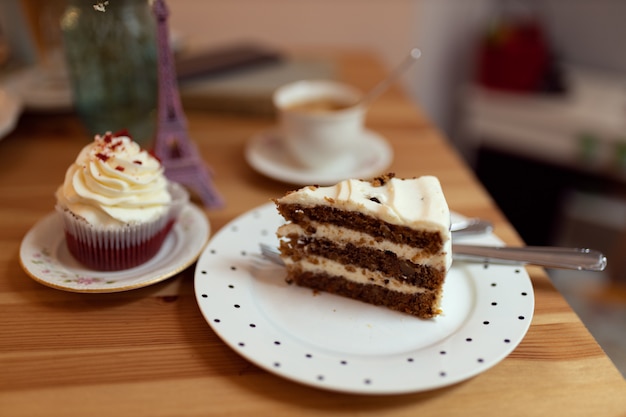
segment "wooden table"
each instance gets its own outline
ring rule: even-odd
[[[164,282],[138,290],[108,294],[80,294],[51,289],[30,279],[20,267],[18,251],[22,238],[38,219],[53,210],[53,194],[79,150],[90,140],[74,115],[28,115],[23,116],[17,129],[0,142],[0,231],[0,402],[0,416],[89,416],[326,415],[467,416],[626,415],[626,382],[540,268],[528,268],[535,289],[536,307],[532,324],[524,340],[507,358],[486,372],[464,382],[441,389],[405,395],[379,396],[348,395],[320,390],[289,381],[257,368],[226,346],[211,329],[200,313],[193,291],[194,267]],[[466,215],[486,217],[495,223],[497,235],[509,244],[521,244],[519,237],[454,149],[413,104],[398,90],[391,90],[373,104],[367,120],[367,126],[388,138],[396,155],[390,170],[402,177],[433,174],[441,179],[451,209]],[[243,161],[244,142],[255,133],[274,125],[270,118],[188,112],[190,130],[207,162],[214,168],[216,185],[226,200],[225,208],[206,211],[214,233],[236,216],[294,187],[259,176]],[[339,76],[366,90],[384,75],[384,68],[367,54],[337,54]]]

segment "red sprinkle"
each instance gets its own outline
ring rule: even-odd
[[[122,172],[126,169],[125,168],[121,166],[117,166],[115,169]]]
[[[109,156],[105,154],[101,153],[97,153],[96,156],[96,157],[104,162],[106,162],[109,158]]]
[[[98,136],[95,138],[101,142],[98,145],[102,152],[97,153],[96,156],[99,159],[104,162],[108,161],[112,157],[114,152],[120,148],[124,148],[124,141],[116,138],[123,136],[131,138],[126,128],[115,133],[107,132],[103,136]],[[141,160],[136,160],[132,162],[138,165],[143,165]],[[116,169],[122,172],[124,168],[118,167],[114,169]],[[154,158],[155,155],[151,153]]]

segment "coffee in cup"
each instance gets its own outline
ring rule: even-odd
[[[288,105],[285,109],[289,111],[306,112],[331,112],[346,109],[356,104],[344,101],[339,101],[331,97],[323,97],[319,98],[306,100]]]

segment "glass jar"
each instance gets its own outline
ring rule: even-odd
[[[107,3],[104,11],[95,10],[93,0],[70,0],[61,20],[65,53],[74,99],[75,108],[89,132],[95,134],[126,129],[135,141],[145,146],[152,141],[155,133],[158,95],[156,24],[150,2],[146,0],[112,0]]]

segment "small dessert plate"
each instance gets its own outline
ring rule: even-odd
[[[31,228],[22,241],[20,249],[20,263],[27,274],[37,282],[50,287],[71,292],[90,293],[100,293],[119,292],[143,287],[160,282],[180,272],[196,261],[207,242],[210,234],[210,225],[204,213],[193,204],[189,204],[182,212],[179,219],[166,239],[162,247],[155,257],[143,264],[133,268],[119,271],[95,271],[82,266],[68,251],[64,236],[62,221],[56,212],[48,214]]]
[[[246,146],[245,157],[249,165],[258,172],[270,178],[291,184],[298,185],[316,184],[321,185],[331,185],[348,178],[365,178],[372,177],[383,172],[391,163],[393,158],[393,151],[385,139],[373,131],[365,130],[359,141],[359,146],[351,153],[321,168],[311,169],[301,166],[288,152],[278,129],[272,129],[258,134],[252,137]]]

